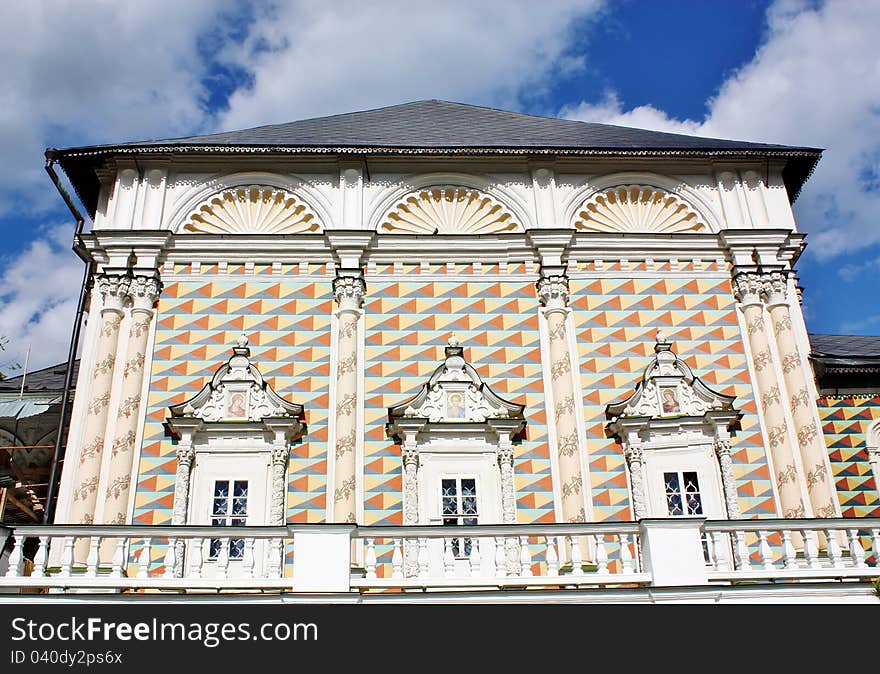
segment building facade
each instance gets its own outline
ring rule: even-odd
[[[833,591],[870,600],[880,538],[880,497],[867,452],[841,452],[834,406],[816,388],[794,266],[805,245],[790,206],[821,155],[820,150],[699,138],[536,117],[433,100],[376,110],[201,137],[52,151],[95,224],[80,240],[95,269],[53,530],[16,533],[39,538],[38,579],[59,576],[92,586],[189,591],[204,586],[383,597],[392,589],[444,590],[531,588],[576,600],[647,587],[737,587],[736,574],[854,580]],[[12,557],[6,583],[49,582],[21,580]],[[669,549],[690,560],[669,565]]]

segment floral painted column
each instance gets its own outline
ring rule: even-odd
[[[120,326],[123,315],[123,306],[131,281],[129,276],[104,274],[97,277],[95,284],[103,296],[103,308],[100,315],[100,325],[95,362],[92,372],[81,447],[74,485],[73,501],[69,517],[70,524],[93,524],[98,494],[97,490],[102,461]],[[80,538],[75,547],[75,562],[85,562],[89,543],[88,538]]]
[[[583,492],[583,487],[570,357],[566,332],[566,318],[568,314],[568,279],[562,268],[551,267],[541,269],[542,278],[537,282],[537,292],[543,307],[548,329],[551,385],[556,435],[559,472],[558,476],[562,498],[562,513],[565,522],[586,522]]]
[[[798,475],[782,401],[781,387],[774,370],[769,340],[765,329],[763,304],[760,298],[763,274],[741,273],[734,278],[734,290],[744,317],[755,371],[757,393],[765,421],[770,453],[773,461],[776,482],[784,518],[805,518],[805,510],[800,488]]]
[[[111,452],[105,497],[103,520],[105,524],[126,524],[138,422],[140,417],[141,397],[150,326],[153,315],[153,305],[160,293],[160,283],[156,278],[137,276],[132,281],[129,292],[132,302],[130,327],[126,360],[124,366],[120,404]],[[107,539],[103,552],[113,553],[114,540]]]
[[[332,287],[338,306],[336,314],[338,320],[337,347],[337,366],[335,388],[335,426],[333,516],[334,522],[355,523],[357,509],[355,448],[356,444],[358,399],[358,322],[362,313],[361,306],[367,289],[360,270],[340,269]]]
[[[833,517],[837,514],[835,489],[828,471],[826,458],[827,450],[815,416],[809,389],[794,335],[789,306],[786,299],[788,283],[785,275],[780,272],[765,274],[763,289],[775,334],[782,372],[788,396],[786,401],[790,406],[803,468],[806,475],[807,489],[814,517]]]

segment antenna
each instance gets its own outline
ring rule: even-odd
[[[22,399],[25,386],[29,357],[31,346],[29,343],[27,348],[24,366],[22,377],[21,386],[19,397],[20,401]]]

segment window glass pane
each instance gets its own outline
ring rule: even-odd
[[[681,495],[679,473],[664,473],[664,480],[668,514],[671,516],[679,516],[684,514]]]
[[[457,496],[457,489],[456,480],[452,479],[443,479],[441,483],[442,493],[443,496]]]
[[[218,557],[220,552],[221,547],[221,543],[220,539],[211,539],[210,543],[209,552],[209,558],[213,559]]]
[[[231,525],[234,527],[241,526],[246,526],[246,519],[239,519],[233,518],[231,521]]]
[[[228,497],[229,493],[229,481],[216,481],[215,483],[214,498],[224,498]]]
[[[457,514],[457,499],[453,498],[443,498],[442,501],[443,515],[452,515]]]
[[[244,547],[244,539],[232,539],[230,542],[230,550],[229,555],[230,559],[240,559],[243,557]]]
[[[248,481],[234,481],[234,489],[233,496],[246,498],[248,494]]]
[[[476,485],[474,479],[461,479],[462,487],[462,494],[465,496],[476,496]]]
[[[246,498],[235,498],[233,500],[232,515],[247,515],[247,502]]]
[[[227,513],[227,507],[228,501],[227,499],[215,498],[213,501],[212,516],[225,516]],[[222,525],[222,521],[220,524]]]
[[[476,497],[468,496],[463,499],[463,514],[469,515],[473,515],[477,514],[477,504]]]
[[[698,478],[696,472],[685,472],[682,474],[684,486],[685,497],[688,515],[698,515],[703,514]]]

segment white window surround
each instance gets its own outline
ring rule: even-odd
[[[473,478],[476,482],[478,501],[478,524],[516,523],[515,488],[513,474],[513,440],[525,427],[524,406],[503,400],[487,386],[463,356],[463,349],[453,336],[446,349],[446,358],[415,397],[389,409],[388,435],[401,442],[404,473],[404,525],[443,524],[441,492],[442,479]],[[410,577],[418,572],[410,545],[406,553],[405,574]]]
[[[176,474],[172,524],[210,524],[210,505],[214,483],[218,480],[248,480],[252,488],[248,506],[248,524],[283,524],[285,520],[287,477],[290,444],[302,436],[305,430],[301,422],[303,406],[285,401],[272,390],[249,359],[250,353],[246,337],[242,334],[228,362],[218,368],[210,382],[190,400],[172,407],[166,423],[167,430],[177,442],[178,465]],[[258,566],[267,555],[270,575],[281,577],[281,555],[280,540],[272,539],[268,554],[255,549],[255,560]],[[182,542],[178,542],[176,576],[183,575],[185,557]]]
[[[875,419],[868,427],[866,433],[866,446],[869,463],[872,469],[876,489],[880,493],[880,419]]]
[[[685,363],[678,358],[663,335],[658,332],[654,360],[646,369],[633,394],[606,407],[606,414],[611,421],[607,429],[621,440],[630,473],[634,518],[668,517],[663,475],[667,472],[696,472],[699,479],[704,517],[738,519],[740,512],[732,470],[730,432],[742,414],[733,407],[734,398],[713,391],[699,380]]]

